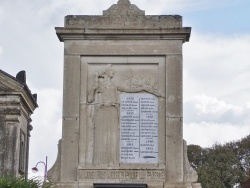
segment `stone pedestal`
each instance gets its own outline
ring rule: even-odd
[[[59,187],[77,187],[88,188],[93,187],[94,183],[133,184],[145,184],[150,188],[176,187],[192,188],[197,180],[197,174],[190,166],[186,157],[186,146],[183,140],[182,116],[182,44],[189,40],[191,28],[182,26],[182,17],[177,15],[164,15],[150,16],[127,0],[120,0],[117,4],[113,5],[100,16],[65,16],[65,26],[56,28],[57,37],[64,43],[64,86],[63,109],[63,130],[58,159],[54,167],[50,170],[49,174]]]

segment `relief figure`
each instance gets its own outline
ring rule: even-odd
[[[119,163],[119,92],[133,93],[144,92],[150,93],[155,95],[160,96],[158,92],[150,89],[151,88],[136,87],[132,87],[126,88],[122,86],[117,86],[113,81],[114,72],[110,63],[105,68],[95,74],[95,80],[91,90],[88,95],[88,103],[94,106],[94,112],[92,116],[94,127],[94,152],[93,150],[94,159],[93,163],[96,165],[100,165],[117,166]]]

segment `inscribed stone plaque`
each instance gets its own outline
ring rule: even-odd
[[[120,101],[120,162],[125,163],[158,163],[158,98],[151,94],[121,94]]]
[[[158,180],[160,181],[164,180],[165,176],[165,173],[163,169],[120,169],[116,170],[106,169],[80,169],[79,172],[79,179],[84,180],[152,180],[156,181]]]

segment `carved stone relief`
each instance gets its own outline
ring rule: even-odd
[[[152,169],[128,170],[122,169],[124,170],[104,170],[98,169],[100,170],[87,169],[89,170],[80,170],[79,177],[79,179],[84,180],[131,180],[155,180],[164,181],[165,175],[165,174],[164,170],[158,169]]]
[[[88,95],[88,103],[94,104],[94,108],[91,109],[91,117],[95,132],[94,133],[94,164],[103,164],[101,165],[107,164],[110,166],[116,165],[117,161],[116,157],[117,149],[116,145],[118,125],[119,125],[118,120],[118,88],[112,80],[113,74],[114,74],[110,64],[101,71],[95,73],[95,78],[93,81],[93,85],[91,90]]]
[[[119,0],[117,4],[113,5],[108,9],[104,11],[103,10],[103,15],[106,16],[121,16],[121,15],[125,16],[129,15],[132,16],[136,16],[145,15],[145,11],[141,10],[135,5],[131,4],[129,0]]]
[[[120,150],[119,146],[120,112],[120,95],[123,93],[149,93],[157,96],[161,96],[158,90],[158,66],[155,64],[145,64],[143,69],[137,65],[125,66],[121,64],[101,64],[92,64],[88,66],[89,77],[88,86],[89,90],[87,98],[88,106],[88,113],[90,118],[88,128],[88,139],[90,143],[92,143],[93,151],[91,151],[91,147],[89,147],[89,153],[93,152],[93,163],[96,165],[100,165],[117,166],[119,163],[119,156]],[[90,159],[92,155],[88,155]],[[89,140],[93,139],[93,142]]]

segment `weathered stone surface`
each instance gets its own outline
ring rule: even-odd
[[[79,160],[84,164],[81,165],[86,166],[93,165],[94,152],[96,154],[97,147],[94,151],[94,143],[98,142],[95,137],[95,132],[97,132],[99,128],[95,128],[98,123],[93,124],[93,122],[99,120],[91,117],[95,117],[95,115],[91,115],[94,111],[93,105],[95,105],[96,101],[90,105],[86,106],[86,99],[82,98],[82,97],[86,97],[85,93],[89,93],[92,90],[86,91],[87,88],[92,88],[93,81],[95,81],[95,74],[102,70],[101,66],[102,67],[106,67],[108,63],[113,63],[112,68],[114,71],[113,81],[121,90],[121,86],[124,87],[129,86],[131,81],[138,83],[142,81],[142,78],[139,78],[134,72],[131,77],[131,72],[127,72],[133,69],[137,72],[141,72],[140,67],[140,62],[144,62],[144,66],[143,71],[147,71],[143,75],[147,75],[147,72],[152,72],[150,78],[153,78],[155,74],[154,80],[158,80],[160,77],[159,85],[163,87],[159,90],[163,94],[165,89],[164,82],[164,67],[165,57],[138,57],[120,56],[112,57],[108,56],[98,57],[90,56],[82,57],[82,71],[81,76],[82,80],[86,80],[88,83],[82,82],[81,90],[81,102],[80,135],[80,140],[84,140],[78,144],[82,145],[79,149],[80,153],[79,155],[81,156]],[[163,118],[158,119],[160,123],[159,130],[165,130],[164,124],[165,104],[163,98],[160,98],[159,107],[160,111],[159,116]],[[164,146],[161,142],[158,147],[163,149],[159,149],[159,163],[164,165],[165,157],[164,150]],[[117,137],[117,141],[113,143],[118,147],[117,150],[117,161],[119,158],[119,145],[115,144],[120,141]],[[159,136],[161,139],[165,139],[164,131],[160,131]],[[130,67],[123,64],[125,63],[129,63]],[[120,130],[116,129],[117,135],[119,135],[119,131]],[[104,130],[99,133],[104,134],[105,130]],[[130,86],[128,90],[132,91]],[[86,116],[90,113],[90,117]],[[127,77],[124,81],[124,76]],[[118,92],[117,95],[118,98]]]
[[[26,76],[24,71],[21,71],[17,76],[17,78],[13,77],[0,69],[0,175],[7,175],[19,176],[24,175],[27,179],[28,171],[28,165],[29,143],[30,132],[32,129],[32,125],[30,125],[31,119],[30,117],[33,112],[37,106],[36,100],[34,98],[26,84]]]
[[[58,154],[56,160],[54,164],[50,170],[47,176],[48,176],[48,180],[60,181],[60,174],[56,172],[59,172],[61,168],[61,146],[62,148],[61,144],[61,140],[59,140],[58,145]]]
[[[112,6],[108,9],[103,12],[103,16],[85,16],[87,15],[82,16],[78,15],[79,16],[71,15],[65,17],[65,27],[70,28],[127,28],[131,29],[138,28],[145,28],[149,29],[158,28],[182,28],[182,17],[178,15],[160,15],[162,16],[156,15],[145,15],[145,11],[141,10],[135,5],[131,4],[128,0],[125,1],[118,1],[118,3]]]
[[[114,29],[106,28],[96,29],[92,28],[88,29],[76,28],[63,28],[57,27],[56,30],[58,37],[60,41],[75,40],[181,40],[184,44],[184,42],[189,41],[190,36],[191,28],[159,28],[153,29],[139,28],[134,29],[120,28]]]
[[[0,172],[3,172],[4,170],[4,160],[6,148],[6,133],[5,122],[4,115],[2,111],[0,111]]]
[[[171,28],[181,28],[182,22],[182,17],[178,15],[160,16],[146,16],[142,15],[134,16],[130,16],[125,15],[119,16],[104,16],[72,16],[70,15],[65,17],[65,27],[70,28],[85,28],[90,29],[103,28],[107,29],[107,28],[111,29],[120,28],[130,28],[134,29],[141,28],[145,29],[146,28],[150,29],[157,28],[164,28],[162,29]],[[129,16],[129,21],[128,22],[128,18]]]
[[[185,140],[183,142],[183,147],[184,147],[183,151],[184,157],[184,181],[187,182],[197,182],[198,178],[197,172],[193,169],[189,162],[187,154],[187,144]]]
[[[131,184],[118,183],[114,184],[113,182],[113,184],[105,183],[96,183],[95,185],[94,183],[94,188],[146,188],[148,187],[147,184],[135,184],[129,183]]]
[[[184,188],[191,188],[199,184],[193,184],[196,179],[195,173],[189,168],[185,153],[186,151],[183,142],[182,115],[182,44],[189,40],[191,28],[182,27],[182,16],[170,15],[163,15],[149,16],[127,0],[119,0],[117,4],[113,5],[100,16],[94,16],[78,15],[65,17],[65,26],[56,28],[59,40],[64,42],[64,85],[63,126],[62,145],[60,157],[61,161],[56,164],[57,168],[51,171],[52,180],[57,181],[60,187],[75,187],[92,188],[94,183],[146,183],[149,188],[177,187]],[[124,100],[123,96],[128,96],[128,94],[132,97],[136,98],[140,101],[127,106],[132,100]],[[157,105],[146,99],[149,95],[157,101]],[[137,155],[143,150],[148,155]],[[125,160],[121,159],[122,154],[129,157]],[[143,101],[148,103],[143,106],[138,103]]]
[[[60,180],[67,181],[76,181],[77,179],[77,174],[78,158],[78,150],[79,130],[79,118],[71,118],[66,120],[64,118],[63,123],[62,142],[61,155],[60,176]]]
[[[56,32],[60,40],[60,41],[75,40],[120,40],[167,40],[171,39],[173,40],[180,39],[184,42],[189,40],[191,29],[190,27],[182,27],[182,17],[178,15],[145,15],[143,11],[139,10],[135,5],[131,5],[130,2],[118,2],[118,4],[114,5],[106,11],[104,11],[104,15],[100,16],[78,15],[69,15],[65,17],[65,27],[56,27]]]
[[[103,15],[106,16],[140,16],[145,15],[145,11],[141,10],[135,5],[131,5],[130,1],[128,0],[119,0],[117,4],[113,5],[108,9],[104,11],[103,10]]]
[[[80,92],[79,94],[80,76],[80,57],[78,56],[73,56],[67,55],[69,56],[65,56],[64,62],[64,83],[63,102],[64,100],[63,106],[64,104],[63,111],[63,116],[65,119],[70,118],[79,118],[79,100]],[[70,98],[72,98],[75,100],[66,100]]]
[[[166,63],[166,97],[167,95],[166,102],[166,117],[171,118],[176,118],[180,117],[180,119],[183,115],[182,108],[183,103],[182,98],[183,98],[182,93],[182,84],[183,86],[182,79],[182,55],[177,54],[179,55],[171,55],[167,56]]]
[[[65,55],[74,55],[79,56],[86,55],[86,56],[95,54],[98,52],[99,55],[113,56],[118,55],[122,55],[139,56],[143,54],[149,54],[152,56],[156,56],[163,55],[161,56],[172,55],[182,55],[182,40],[141,40],[143,39],[137,40],[132,40],[131,38],[127,40],[110,40],[112,39],[106,40],[70,40],[64,42],[65,50]]]
[[[183,180],[183,135],[182,118],[167,118],[166,121],[166,172],[166,178],[167,182],[182,182]]]

